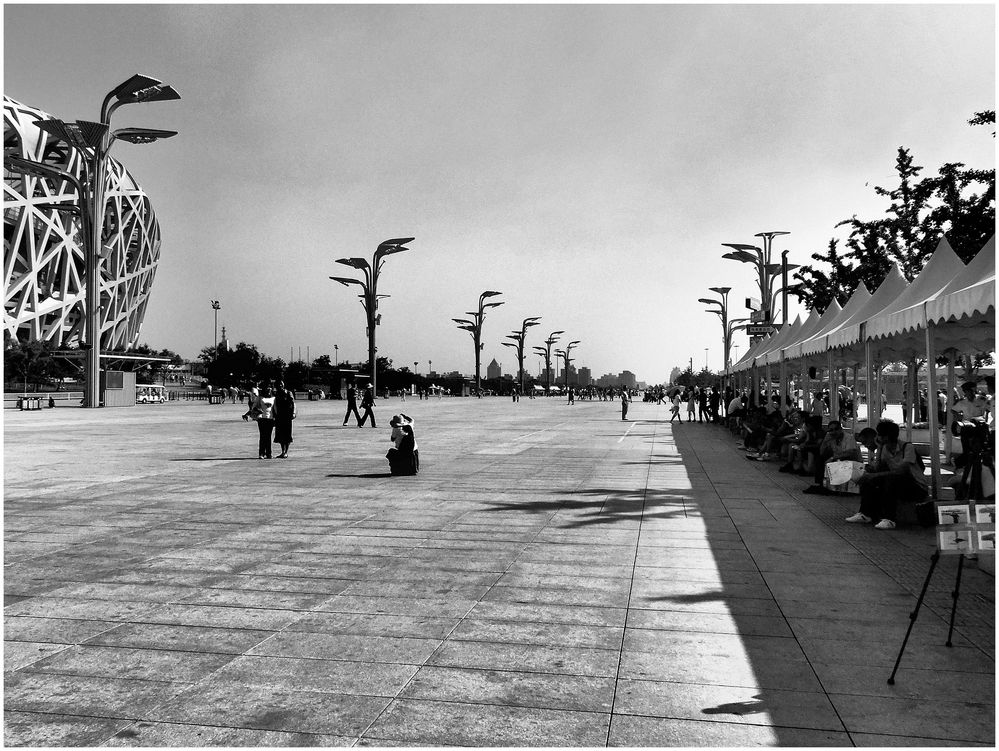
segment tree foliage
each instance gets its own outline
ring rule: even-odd
[[[824,253],[813,253],[811,257],[818,265],[804,265],[793,274],[798,284],[794,292],[800,301],[810,308],[825,310],[834,298],[843,305],[862,282],[872,292],[881,284],[893,264],[897,264],[904,277],[911,281],[920,271],[945,234],[958,256],[967,264],[995,232],[995,169],[971,169],[958,162],[944,164],[931,176],[921,177],[924,168],[916,164],[908,148],[899,147],[894,167],[898,183],[891,187],[874,186],[875,193],[889,202],[884,216],[867,219],[854,216],[836,224],[850,228],[843,253],[839,250],[839,240],[833,239]],[[979,112],[968,122],[972,125],[995,124],[995,111]]]

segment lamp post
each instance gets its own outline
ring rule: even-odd
[[[107,164],[111,147],[118,139],[141,145],[174,136],[177,132],[139,128],[127,128],[111,131],[110,123],[113,113],[124,104],[177,100],[180,96],[173,87],[147,76],[136,74],[107,93],[102,103],[99,122],[77,121],[71,124],[58,119],[34,121],[39,129],[67,143],[83,157],[83,175],[81,179],[52,165],[18,157],[9,157],[6,161],[10,169],[35,177],[68,182],[76,192],[75,203],[47,204],[47,208],[69,212],[79,217],[83,242],[86,284],[84,306],[85,330],[85,389],[84,406],[92,408],[100,407],[100,364],[101,342],[100,272],[106,198]]]
[[[546,396],[549,395],[550,389],[551,363],[551,348],[558,340],[558,335],[566,332],[560,330],[552,332],[545,341],[545,347],[537,346],[533,348],[536,353],[544,357],[545,364],[546,386]]]
[[[761,309],[764,313],[767,322],[771,322],[776,300],[776,292],[773,288],[776,271],[782,270],[782,264],[772,263],[772,245],[774,237],[791,233],[784,231],[769,231],[758,233],[754,236],[763,238],[763,248],[752,245],[736,243],[723,243],[722,245],[733,249],[732,252],[723,254],[723,258],[756,265],[758,275],[758,285],[760,293]]]
[[[411,237],[386,240],[377,246],[370,264],[366,259],[357,257],[335,259],[335,262],[360,270],[364,273],[364,280],[352,278],[331,276],[329,278],[346,286],[355,285],[362,287],[362,294],[358,295],[366,314],[366,330],[373,392],[377,395],[377,384],[376,341],[375,326],[380,325],[381,317],[378,313],[378,300],[389,295],[377,295],[377,283],[386,256],[410,250],[405,245],[415,239]]]
[[[704,348],[705,354],[705,371],[708,371],[708,356],[709,348]]]
[[[505,337],[514,341],[510,342],[503,342],[504,346],[515,348],[517,352],[518,362],[518,376],[521,393],[523,393],[524,387],[524,346],[527,328],[534,326],[539,325],[540,317],[530,317],[523,320],[521,329],[513,332]]]
[[[569,365],[573,359],[569,356],[573,347],[581,342],[578,340],[574,340],[566,345],[565,350],[556,350],[555,354],[562,357],[564,361],[564,387],[566,391],[568,391]]]
[[[484,302],[488,298],[497,296],[503,293],[496,291],[485,291],[479,297],[478,310],[473,312],[466,312],[466,315],[472,316],[472,320],[462,319],[451,319],[458,324],[459,329],[469,331],[473,339],[475,351],[475,381],[476,395],[481,399],[480,367],[481,351],[484,345],[481,341],[481,333],[486,309],[500,306],[504,302]]]
[[[719,316],[721,322],[723,334],[723,361],[727,369],[731,342],[731,332],[729,328],[728,315],[728,304],[727,299],[732,287],[712,287],[708,289],[719,294],[719,299],[711,298],[699,298],[697,301],[709,305],[717,305],[719,308],[708,308],[707,310]]]
[[[211,300],[211,306],[214,312],[214,337],[213,341],[214,355],[216,362],[218,358],[218,312],[221,308],[219,300]]]

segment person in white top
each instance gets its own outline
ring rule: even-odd
[[[257,421],[259,432],[258,459],[272,459],[272,436],[275,424],[275,398],[270,386],[265,384],[261,388],[259,394],[252,402],[247,412],[242,415],[243,420],[247,421],[251,418]]]

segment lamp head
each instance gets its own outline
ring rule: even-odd
[[[708,304],[722,305],[721,301],[716,299],[706,298],[698,298],[697,302]]]
[[[368,261],[366,259],[355,257],[347,258],[336,259],[336,263],[338,263],[358,269],[366,269],[370,268]]]
[[[757,233],[753,236],[765,238],[769,237],[772,238],[778,236],[791,234],[789,231],[769,231],[765,232]]]
[[[135,144],[144,144],[172,137],[178,134],[176,131],[161,130],[142,128],[124,128],[113,132],[113,137],[118,140],[123,140]]]
[[[482,308],[489,308],[501,306],[505,302],[495,302],[491,303],[485,303]]]
[[[474,325],[472,322],[464,319],[452,319],[454,322],[459,324],[471,326]]]
[[[747,251],[735,251],[721,255],[723,259],[727,259],[736,260],[742,262],[758,263],[760,259]]]
[[[359,285],[363,287],[363,282],[357,279],[341,277],[337,277],[331,276],[330,279],[338,282],[346,286],[353,285],[351,284]]]
[[[69,181],[79,188],[79,183],[73,175],[58,168],[48,164],[31,160],[16,156],[10,156],[5,158],[6,164],[11,170],[25,174],[48,179],[65,180]]]
[[[722,243],[723,246],[732,248],[733,250],[742,251],[752,251],[756,253],[762,253],[762,249],[756,246],[747,244],[737,243]]]
[[[496,291],[484,291],[480,296],[480,301],[486,298],[497,296],[503,293]]]
[[[180,94],[170,85],[156,81],[155,83],[138,88],[126,93],[120,94],[115,97],[120,104],[139,103],[162,101],[177,100],[181,99]]]
[[[732,287],[711,287],[710,290],[718,293],[722,295],[727,295],[731,291]]]

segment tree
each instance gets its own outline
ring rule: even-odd
[[[899,183],[893,188],[875,187],[875,193],[890,200],[884,217],[860,220],[856,215],[835,225],[848,226],[851,231],[846,242],[847,253],[840,254],[833,239],[825,254],[812,254],[811,259],[830,267],[829,272],[812,265],[803,266],[793,275],[799,283],[793,293],[809,307],[824,310],[834,298],[844,304],[862,281],[872,293],[881,284],[894,262],[910,282],[921,270],[943,236],[947,236],[956,253],[966,262],[973,258],[995,231],[995,170],[968,169],[962,163],[948,163],[939,168],[936,175],[920,178],[923,167],[916,165],[908,149],[899,147],[894,164]],[[975,114],[968,124],[981,125],[995,122],[994,110]]]

